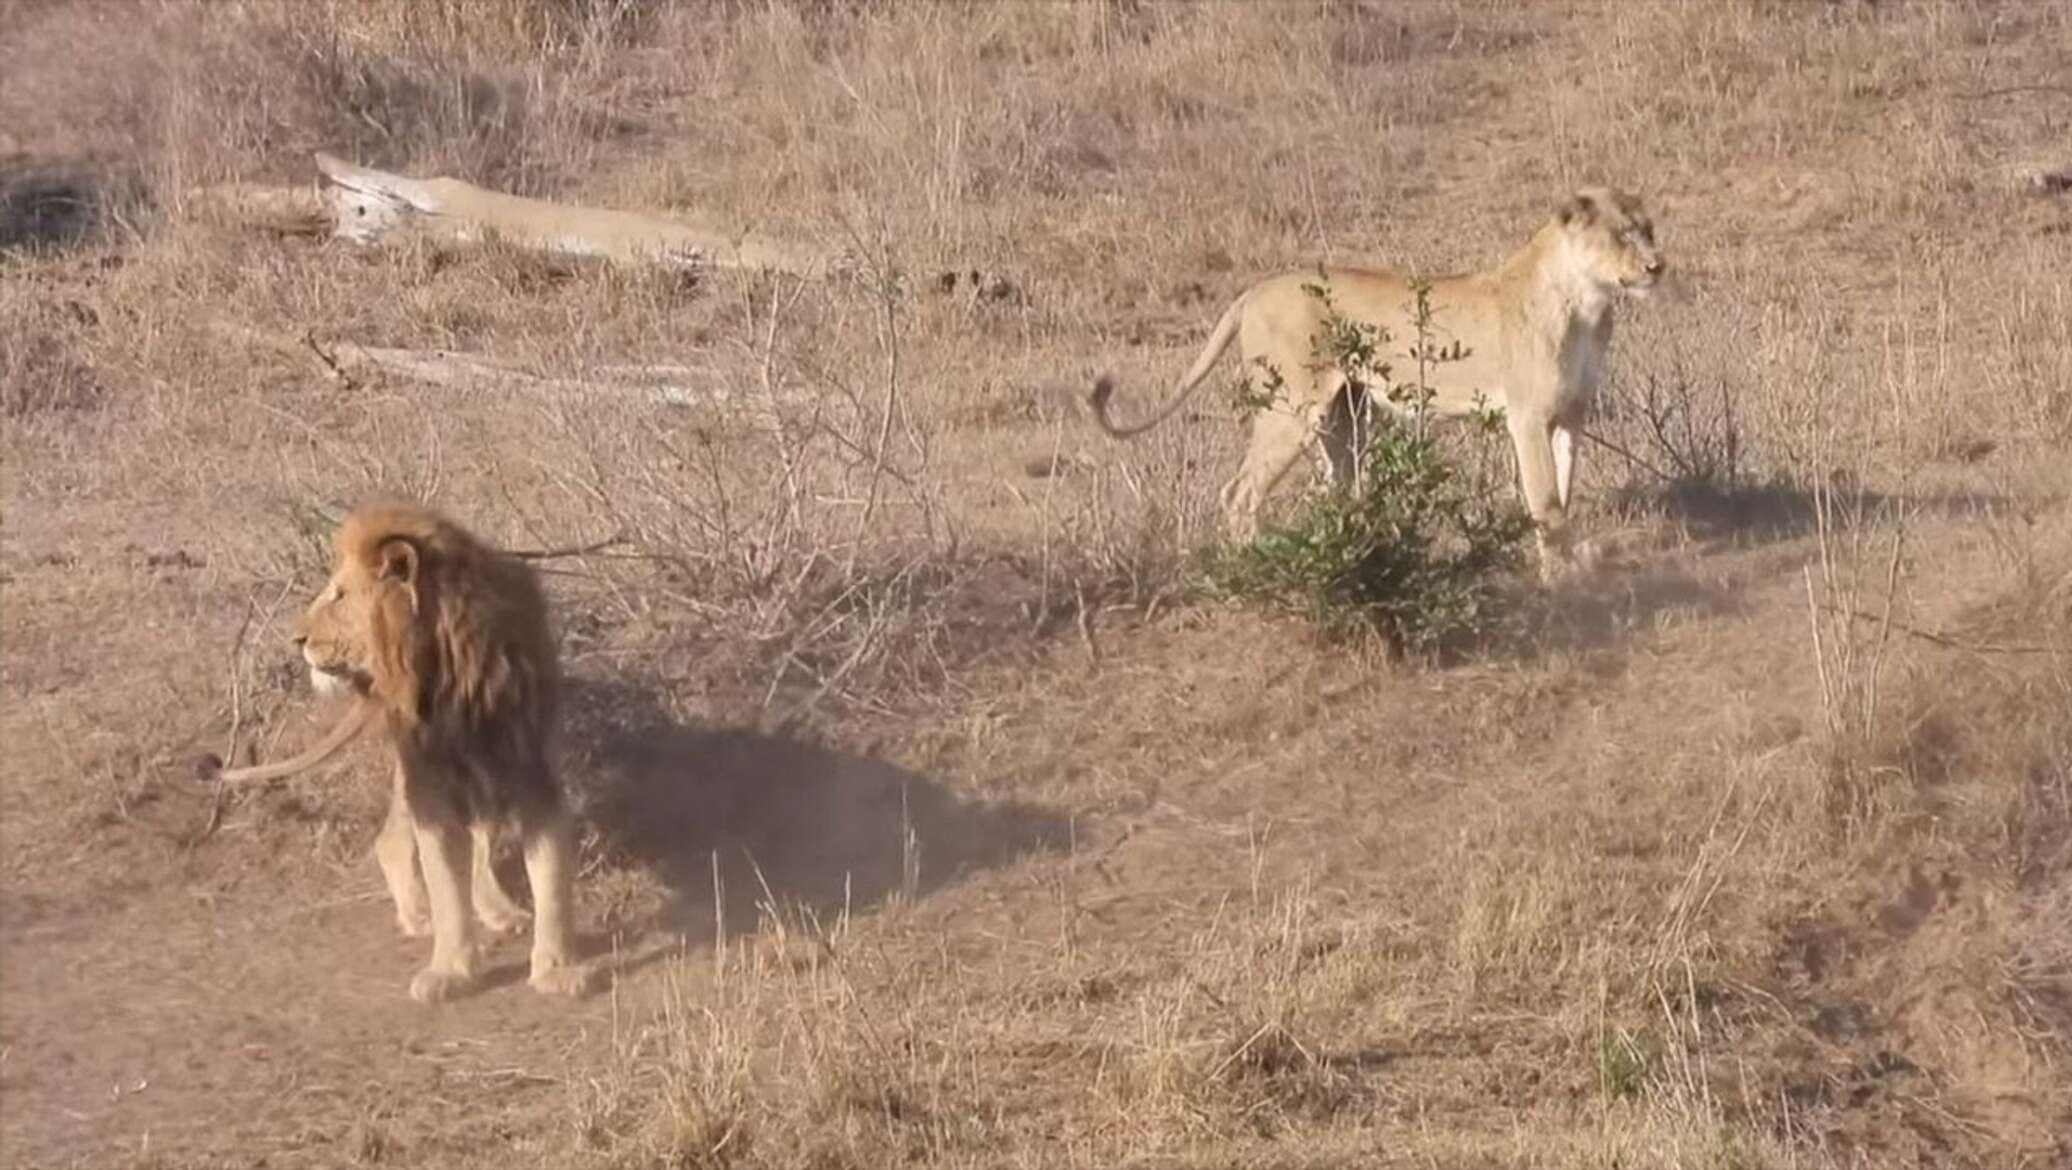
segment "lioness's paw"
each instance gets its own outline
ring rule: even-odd
[[[578,964],[558,964],[543,967],[536,964],[528,981],[533,989],[543,994],[573,997],[587,995],[594,989],[597,973],[589,966]]]
[[[428,913],[420,910],[413,912],[398,912],[397,925],[400,932],[405,938],[418,939],[428,937],[431,933],[431,925]]]
[[[420,1003],[435,1003],[447,1001],[467,994],[474,989],[477,981],[473,972],[442,970],[428,967],[415,974],[410,985],[410,996]]]
[[[1573,551],[1573,557],[1577,570],[1584,573],[1595,573],[1611,565],[1616,558],[1608,542],[1595,539],[1590,539],[1577,542]]]

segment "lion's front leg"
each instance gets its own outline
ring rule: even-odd
[[[400,781],[390,803],[386,820],[373,849],[394,904],[400,932],[408,938],[422,938],[433,933],[424,884],[420,877],[415,824],[401,795]],[[493,867],[493,826],[482,824],[473,827],[472,870],[470,890],[476,920],[491,933],[508,934],[522,929],[530,919],[529,912],[514,902],[498,880]]]
[[[424,887],[418,875],[416,827],[403,794],[403,770],[399,762],[396,766],[386,821],[375,842],[374,853],[395,907],[399,930],[407,937],[420,938],[431,934],[431,920]]]
[[[478,977],[470,892],[472,832],[461,818],[444,809],[431,818],[421,806],[411,811],[416,823],[416,837],[430,903],[433,949],[429,963],[411,981],[410,996],[421,1002],[439,1002],[472,991]]]
[[[503,888],[494,870],[494,826],[486,823],[476,823],[472,828],[473,837],[471,894],[477,920],[489,931],[496,934],[512,933],[522,928],[531,916],[524,908],[517,905]]]
[[[574,825],[566,810],[557,805],[528,818],[524,848],[525,863],[535,909],[530,981],[535,990],[548,994],[581,995],[590,990],[592,972],[578,962],[574,951],[573,886],[575,864]]]

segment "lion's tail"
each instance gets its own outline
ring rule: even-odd
[[[372,721],[378,705],[372,700],[364,697],[356,697],[350,709],[323,741],[293,759],[272,764],[222,770],[215,776],[218,783],[228,785],[250,784],[292,776],[322,763],[362,732]]]
[[[1129,426],[1118,425],[1109,416],[1108,408],[1115,386],[1112,376],[1105,373],[1098,377],[1088,399],[1095,421],[1105,433],[1115,438],[1125,438],[1144,432],[1161,423],[1180,408],[1221,357],[1237,334],[1243,309],[1248,298],[1249,293],[1237,297],[1222,315],[1193,365],[1180,382],[1170,398],[1149,418]]]

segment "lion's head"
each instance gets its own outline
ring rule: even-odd
[[[430,723],[451,715],[474,727],[515,717],[520,723],[537,725],[554,697],[554,650],[547,632],[544,601],[530,568],[483,545],[455,524],[418,504],[383,500],[360,505],[345,518],[334,539],[334,572],[298,622],[295,638],[319,692],[366,694],[407,725]]]
[[[1581,189],[1556,212],[1555,223],[1565,237],[1572,255],[1579,260],[1584,277],[1606,292],[1623,292],[1638,297],[1648,296],[1666,269],[1664,254],[1655,239],[1652,223],[1638,198],[1617,189],[1594,187]]]

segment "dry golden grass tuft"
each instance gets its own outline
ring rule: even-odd
[[[2072,205],[2013,179],[2065,150],[2072,18],[2060,5],[2004,2],[1165,5],[495,0],[0,2],[0,1093],[0,1146],[25,1164],[503,1165],[692,1166],[2048,1166],[2071,1158],[2072,548],[2062,452],[2072,433]],[[1322,256],[1441,271],[1489,263],[1582,181],[1626,184],[1649,200],[1684,289],[1623,311],[1580,493],[1612,568],[1521,605],[1515,631],[1448,670],[1386,668],[1202,599],[1191,569],[1241,432],[1219,401],[1128,447],[1092,434],[1074,401],[1098,368],[1154,388],[1183,368],[1225,300],[1262,273]],[[380,788],[366,758],[309,787],[215,803],[195,795],[184,762],[230,738],[270,756],[316,725],[280,634],[339,507],[374,489],[426,496],[513,548],[606,547],[545,562],[573,677],[567,773],[591,823],[581,895],[618,986],[597,1003],[545,1010],[508,988],[427,1017],[381,995],[402,968],[364,852]],[[365,251],[190,219],[183,193],[216,180],[307,181],[313,150],[538,195],[699,215],[851,251],[855,279],[654,275],[485,248]],[[543,377],[507,392],[337,376],[320,352],[338,341],[484,354]],[[628,366],[674,366],[710,405],[566,389]]]

